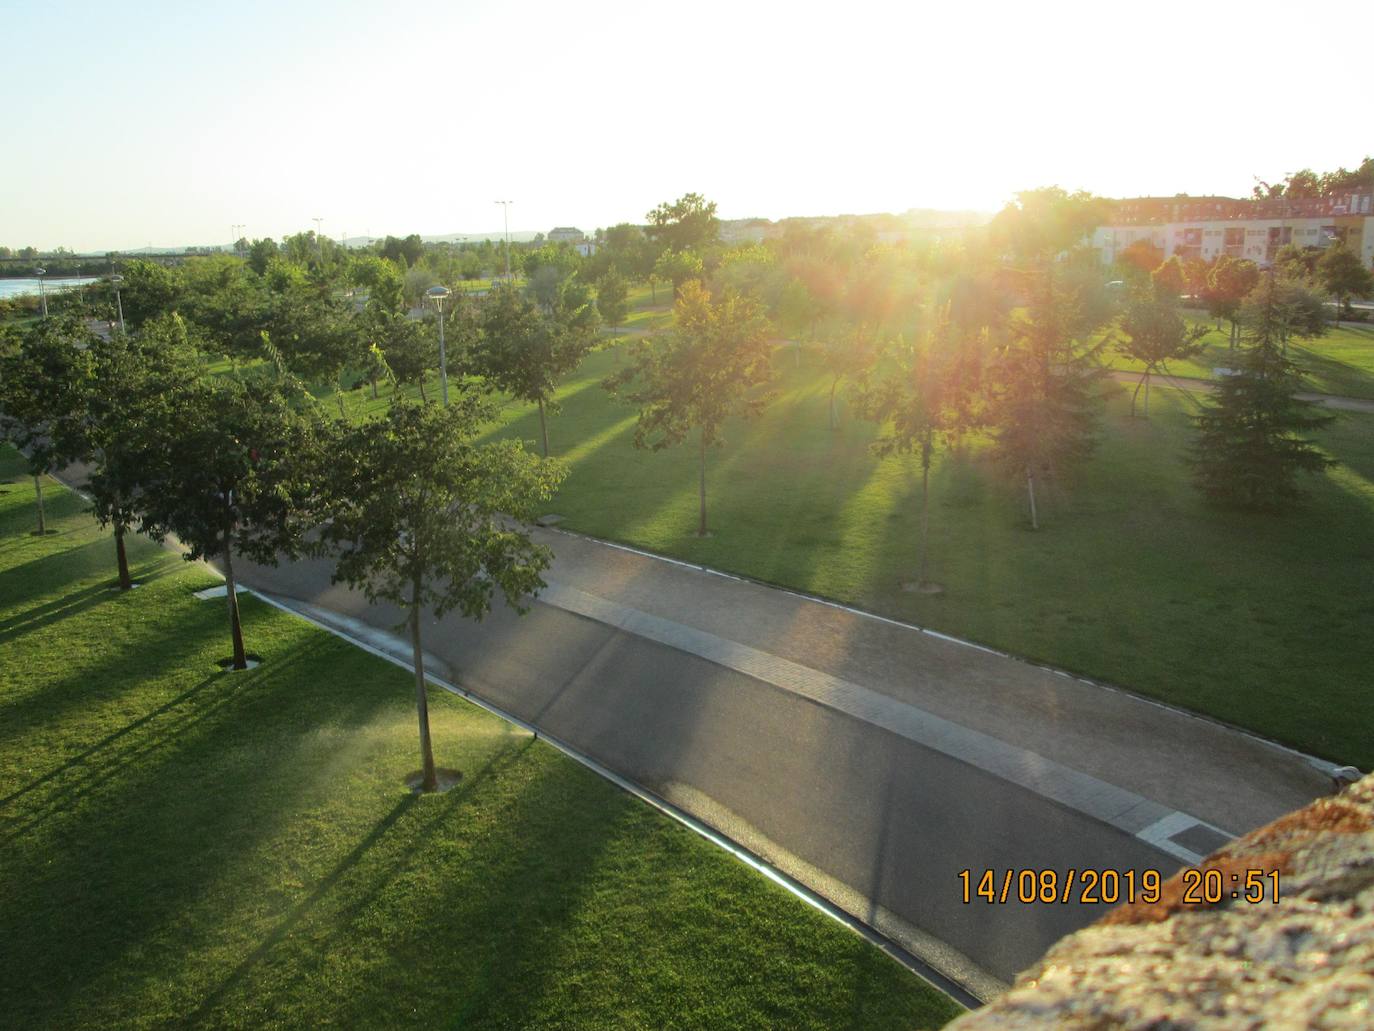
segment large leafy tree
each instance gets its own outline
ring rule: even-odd
[[[416,385],[423,400],[427,400],[425,378],[438,364],[438,352],[437,339],[426,323],[411,319],[400,313],[393,314],[378,310],[368,312],[367,329],[370,344],[378,349],[396,382],[401,385]],[[379,365],[374,370],[383,376]],[[369,362],[375,361],[370,355]]]
[[[648,235],[658,246],[674,251],[700,251],[716,243],[719,235],[719,222],[716,216],[717,205],[697,193],[687,193],[675,201],[662,203],[647,213]]]
[[[613,329],[617,329],[624,321],[628,312],[627,299],[627,286],[624,278],[612,267],[597,281],[596,304],[601,321]]]
[[[1242,303],[1259,282],[1260,270],[1254,262],[1223,255],[1218,258],[1209,272],[1203,296],[1212,315],[1219,319],[1226,319],[1230,325],[1229,344],[1234,349],[1239,337],[1239,315]]]
[[[47,532],[41,478],[87,453],[87,406],[92,382],[91,363],[88,349],[94,337],[77,315],[57,314],[42,320],[23,335],[17,351],[0,358],[0,434],[22,450],[35,485],[38,535]]]
[[[1243,350],[1235,373],[1222,379],[1201,413],[1195,417],[1196,435],[1190,452],[1196,485],[1212,502],[1256,510],[1281,510],[1303,497],[1296,482],[1299,474],[1319,472],[1332,463],[1306,435],[1329,423],[1334,416],[1320,412],[1319,406],[1296,397],[1301,375],[1285,353],[1288,340],[1307,332],[1302,311],[1292,305],[1281,281],[1271,271],[1247,302]]]
[[[1374,272],[1364,265],[1357,253],[1342,244],[1338,244],[1329,248],[1318,261],[1316,270],[1319,280],[1327,291],[1339,304],[1342,314],[1348,317],[1352,314],[1351,299],[1374,297]]]
[[[1144,369],[1131,401],[1131,415],[1135,416],[1137,397],[1144,388],[1144,416],[1149,417],[1150,384],[1152,375],[1160,371],[1167,371],[1167,362],[1185,359],[1201,351],[1201,338],[1208,332],[1205,326],[1190,327],[1178,310],[1177,303],[1167,295],[1140,296],[1130,302],[1121,318],[1122,336],[1117,339],[1116,348],[1123,355],[1144,365]]]
[[[121,298],[127,327],[132,331],[151,318],[175,311],[182,296],[183,287],[180,275],[175,271],[155,262],[146,260],[131,260],[123,266],[124,281],[121,288]]]
[[[771,377],[771,343],[768,325],[757,302],[728,291],[717,301],[696,280],[686,284],[675,307],[675,329],[653,341],[637,341],[628,367],[605,380],[606,388],[639,406],[634,445],[656,451],[683,442],[694,428],[697,432],[699,455],[699,537],[708,534],[706,498],[706,449],[722,444],[725,419],[733,415],[753,416],[770,400],[763,389]]]
[[[688,281],[701,278],[703,274],[703,264],[701,259],[695,252],[687,251],[665,250],[655,263],[653,274],[656,279],[665,280],[672,284],[675,298],[679,296],[683,285]]]
[[[560,467],[529,455],[518,441],[502,441],[481,445],[475,441],[496,412],[493,402],[463,390],[447,408],[399,401],[381,418],[353,427],[342,427],[330,450],[330,470],[319,549],[338,554],[333,579],[361,589],[371,601],[386,600],[405,609],[412,644],[422,762],[422,789],[433,792],[438,785],[429,725],[423,656],[422,609],[429,609],[437,619],[454,610],[478,620],[491,609],[498,588],[508,604],[523,612],[531,595],[544,585],[540,575],[552,559],[548,549],[534,543],[522,523],[533,517],[537,505],[549,498],[561,478]]]
[[[597,312],[588,290],[573,276],[563,281],[546,312],[508,286],[500,287],[490,294],[480,316],[481,335],[471,346],[472,369],[487,379],[491,384],[521,400],[538,405],[542,453],[547,458],[549,451],[546,410],[557,410],[553,395],[559,380],[578,366],[595,342]]]
[[[1073,334],[1077,318],[1074,301],[1056,282],[1053,266],[1046,266],[1028,293],[1026,306],[1009,321],[1006,339],[996,351],[990,364],[991,386],[988,413],[993,430],[994,453],[1009,470],[1025,480],[1032,529],[1039,529],[1036,487],[1037,478],[1052,477],[1090,455],[1095,445],[1095,430],[1099,407],[1096,384],[1103,372],[1097,359],[1103,343],[1087,344]]]
[[[142,514],[146,451],[160,429],[149,418],[156,418],[161,398],[188,390],[202,371],[181,317],[172,314],[146,323],[138,335],[116,334],[90,342],[92,381],[87,400],[87,456],[95,462],[87,486],[98,522],[113,529],[119,588],[127,591],[132,585],[125,544],[126,535]]]
[[[313,454],[320,419],[298,391],[284,389],[280,382],[263,373],[243,377],[202,378],[177,390],[160,394],[148,411],[137,460],[140,528],[157,540],[173,533],[186,548],[186,559],[219,559],[226,579],[233,669],[247,668],[233,565],[234,554],[244,554],[261,563],[275,565],[280,557],[298,554],[315,488]]]
[[[955,398],[961,386],[956,349],[950,346],[951,325],[946,311],[935,327],[909,343],[900,337],[891,339],[879,352],[871,367],[860,376],[855,394],[856,407],[867,418],[879,424],[880,436],[870,447],[879,457],[918,454],[922,471],[922,490],[918,565],[915,589],[927,593],[939,589],[928,580],[929,498],[929,476],[936,448],[960,430],[965,408]]]

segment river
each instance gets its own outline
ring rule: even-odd
[[[26,295],[39,295],[39,280],[35,278],[0,278],[0,300]],[[98,277],[53,277],[42,280],[47,292],[58,292],[98,281]]]

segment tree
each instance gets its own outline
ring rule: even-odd
[[[220,558],[226,580],[234,669],[247,668],[233,566],[234,553],[245,554],[256,561],[274,566],[280,557],[298,554],[312,499],[312,449],[320,422],[312,409],[261,372],[246,377],[203,378],[176,391],[159,395],[148,413],[136,460],[139,468],[140,529],[157,540],[174,533],[186,550],[185,559]]]
[[[1121,319],[1121,326],[1124,336],[1117,340],[1117,349],[1123,356],[1142,363],[1145,367],[1131,401],[1131,416],[1135,415],[1137,397],[1143,387],[1145,392],[1144,415],[1149,418],[1150,381],[1152,374],[1164,368],[1169,361],[1182,360],[1201,352],[1201,338],[1208,332],[1205,326],[1190,327],[1178,311],[1176,302],[1162,296],[1151,297],[1139,297],[1129,304]]]
[[[278,255],[278,247],[275,241],[269,238],[261,238],[253,241],[248,250],[247,262],[250,268],[261,277],[265,273],[270,260]]]
[[[1148,274],[1154,271],[1164,260],[1164,250],[1149,240],[1143,238],[1134,241],[1120,252],[1117,256],[1118,263],[1138,273]]]
[[[144,443],[155,428],[147,422],[160,397],[188,389],[200,372],[196,353],[189,341],[184,321],[172,314],[146,323],[141,333],[131,336],[119,333],[93,339],[88,350],[92,361],[92,378],[87,398],[87,456],[95,461],[87,487],[99,525],[111,527],[114,536],[119,588],[124,591],[132,588],[125,543],[127,532],[136,525],[142,508],[143,459]]]
[[[17,352],[0,358],[0,438],[8,439],[22,451],[35,484],[38,535],[47,533],[41,477],[84,455],[87,449],[86,428],[86,408],[91,379],[90,359],[87,350],[93,336],[78,316],[59,313],[39,322],[23,336]]]
[[[559,380],[578,366],[595,342],[597,312],[587,289],[572,276],[561,284],[550,308],[544,313],[509,286],[500,287],[490,294],[481,314],[481,333],[472,350],[472,368],[498,388],[523,401],[538,405],[543,456],[549,456],[546,410],[558,410],[553,396]]]
[[[606,388],[639,406],[634,446],[655,451],[681,443],[693,428],[698,431],[699,459],[699,536],[707,536],[706,479],[706,450],[721,444],[724,421],[732,415],[754,416],[770,399],[759,390],[771,379],[771,345],[767,324],[756,301],[728,291],[716,302],[697,281],[686,283],[675,307],[675,328],[661,338],[636,342],[630,366],[605,380]]]
[[[827,335],[820,349],[822,366],[831,379],[828,397],[828,428],[833,431],[838,428],[836,409],[836,395],[840,383],[846,379],[855,379],[869,369],[878,354],[872,327],[865,323],[861,324],[847,332],[837,332]]]
[[[429,372],[437,367],[438,361],[437,339],[428,329],[427,325],[399,313],[393,314],[377,310],[368,313],[369,327],[373,345],[379,347],[397,383],[401,385],[415,384],[418,388],[422,399],[427,401],[424,382]]]
[[[882,348],[872,368],[863,375],[855,392],[856,408],[880,427],[881,435],[870,447],[879,457],[919,453],[922,472],[922,492],[918,568],[915,589],[930,594],[939,589],[927,579],[927,564],[929,527],[929,474],[935,450],[942,440],[959,428],[960,406],[951,403],[951,388],[957,386],[956,377],[950,376],[952,354],[948,346],[950,326],[946,311],[935,328],[909,345],[899,336]]]
[[[132,331],[138,329],[146,321],[159,315],[169,313],[175,309],[181,296],[181,285],[179,277],[171,270],[155,262],[144,260],[133,260],[126,264],[123,271],[124,281],[121,288],[121,298],[127,327]]]
[[[1071,333],[1076,316],[1073,301],[1055,281],[1052,267],[1047,266],[1030,292],[1025,309],[1011,319],[1007,341],[993,357],[989,416],[993,428],[994,454],[1015,476],[1025,475],[1031,528],[1039,528],[1035,483],[1038,476],[1052,476],[1065,467],[1085,459],[1094,449],[1097,412],[1096,382],[1103,373],[1096,359],[1103,345],[1083,346]]]
[[[720,224],[716,216],[717,205],[697,193],[688,193],[675,201],[662,203],[646,214],[649,237],[662,248],[674,251],[700,251],[717,242]]]
[[[1151,274],[1151,280],[1156,298],[1175,304],[1186,286],[1186,274],[1181,259],[1176,255],[1159,265]]]
[[[475,439],[497,411],[491,402],[465,390],[446,408],[400,401],[392,405],[384,418],[342,429],[330,450],[330,468],[319,549],[338,554],[333,580],[362,590],[370,601],[386,600],[406,609],[412,646],[422,763],[422,790],[438,788],[428,716],[420,610],[428,607],[437,619],[454,610],[477,620],[491,609],[497,587],[511,606],[523,613],[529,597],[544,585],[540,575],[552,558],[547,548],[532,542],[527,529],[511,520],[529,521],[537,504],[549,498],[563,475],[558,467],[526,453],[519,442],[506,440],[479,446]]]
[[[1225,318],[1230,324],[1229,346],[1234,348],[1239,337],[1239,314],[1242,302],[1259,282],[1260,272],[1258,266],[1253,262],[1224,255],[1216,260],[1209,274],[1204,298],[1212,315],[1219,319]]]
[[[1213,503],[1256,510],[1280,510],[1303,497],[1295,482],[1299,472],[1318,473],[1333,463],[1304,435],[1332,422],[1333,416],[1319,413],[1319,405],[1296,398],[1301,375],[1285,353],[1287,340],[1304,332],[1301,314],[1286,299],[1282,282],[1271,272],[1250,298],[1244,347],[1236,373],[1222,379],[1201,413],[1194,417],[1196,435],[1189,454],[1196,485]]]
[[[1323,286],[1339,304],[1342,314],[1348,317],[1352,314],[1351,297],[1368,298],[1374,295],[1374,274],[1363,263],[1358,255],[1342,243],[1330,247],[1317,262],[1317,274]]]
[[[625,319],[628,310],[627,303],[627,287],[624,279],[613,267],[597,282],[596,305],[601,320],[612,329],[617,329]]]
[[[699,256],[691,252],[666,250],[659,257],[655,264],[653,273],[656,278],[671,282],[675,299],[679,296],[684,283],[701,278],[703,273],[703,265]]]

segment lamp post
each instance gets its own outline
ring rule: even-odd
[[[503,206],[504,234],[505,238],[505,274],[508,287],[511,280],[510,255],[510,243],[508,217],[508,213],[509,205],[514,201],[506,200],[498,200],[494,202]]]
[[[439,346],[442,402],[445,408],[448,404],[448,388],[446,370],[446,355],[443,305],[445,299],[450,295],[450,290],[442,285],[435,285],[426,291],[428,297],[435,302],[438,311],[439,329]]]
[[[119,324],[121,334],[126,333],[124,318],[122,310],[122,301],[120,295],[120,285],[123,281],[122,275],[117,275],[110,276],[110,281],[113,286],[116,298]]]
[[[40,288],[40,296],[42,317],[46,319],[48,316],[48,308],[46,299],[45,286],[42,278],[46,273],[46,269],[40,267],[35,269],[35,274],[38,279]]]

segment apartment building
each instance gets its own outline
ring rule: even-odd
[[[1163,250],[1165,257],[1197,257],[1210,261],[1223,254],[1256,262],[1263,266],[1271,263],[1282,246],[1327,247],[1341,240],[1374,269],[1374,193],[1350,193],[1331,197],[1315,198],[1244,200],[1217,197],[1195,198],[1138,198],[1117,202],[1111,224],[1096,229],[1091,242],[1106,263],[1112,263],[1123,250],[1142,239]]]

